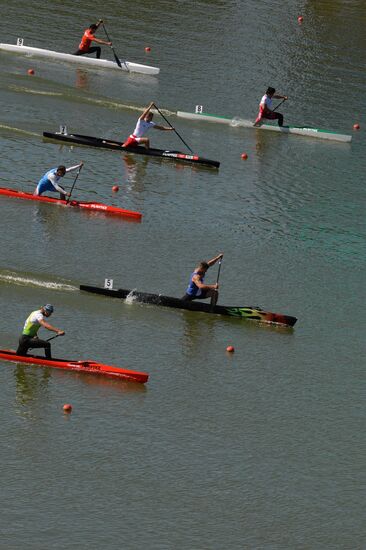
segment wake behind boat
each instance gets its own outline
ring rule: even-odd
[[[125,299],[130,296],[137,301],[149,304],[201,312],[235,317],[240,319],[285,325],[291,327],[295,325],[298,318],[291,316],[264,311],[260,307],[237,306],[220,306],[222,305],[211,306],[210,304],[197,301],[192,301],[188,302],[177,298],[156,294],[146,293],[133,290],[104,288],[100,287],[85,285],[80,285],[80,290],[93,293],[116,298]]]
[[[205,165],[217,168],[221,165],[219,161],[207,159],[193,154],[188,154],[177,151],[172,151],[153,148],[148,149],[143,146],[129,147],[122,147],[123,143],[112,140],[77,134],[70,134],[59,132],[54,133],[48,132],[43,132],[43,137],[49,139],[60,141],[67,143],[114,150],[122,152],[158,157],[200,165]]]
[[[53,59],[69,62],[80,65],[101,68],[111,69],[121,71],[145,74],[148,75],[156,75],[160,72],[160,68],[131,62],[120,59],[120,66],[114,61],[102,59],[98,59],[84,56],[80,56],[33,47],[25,46],[24,47],[22,39],[18,39],[18,44],[16,45],[0,43],[0,50],[23,55]]]
[[[202,112],[194,112],[196,113],[177,111],[177,116],[183,118],[191,120],[225,124],[234,127],[240,127],[251,128],[257,130],[266,130],[289,134],[293,134],[322,139],[346,143],[347,142],[351,142],[352,136],[317,128],[286,126],[280,127],[276,125],[263,124],[259,126],[253,126],[253,121],[242,119],[238,117],[230,118]]]
[[[36,365],[92,374],[103,375],[112,378],[141,383],[147,383],[149,375],[147,373],[130,370],[100,363],[93,361],[86,361],[59,359],[47,359],[44,357],[33,355],[17,355],[15,351],[13,350],[0,349],[0,359],[18,363],[26,363]]]
[[[36,201],[53,204],[96,212],[100,212],[104,214],[118,216],[131,219],[137,221],[141,221],[142,215],[141,213],[124,209],[114,206],[106,205],[102,203],[96,202],[81,201],[71,200],[69,201],[46,196],[39,196],[29,193],[12,189],[0,187],[0,195],[4,195],[10,197]]]

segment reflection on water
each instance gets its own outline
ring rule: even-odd
[[[55,234],[58,230],[63,231],[63,217],[58,214],[60,214],[59,209],[60,207],[56,207],[52,204],[42,203],[36,203],[34,206],[33,218],[34,226],[34,230],[39,230],[41,234],[42,240],[50,241],[54,239]]]
[[[16,400],[17,404],[23,406],[39,397],[39,394],[44,394],[51,376],[49,368],[42,368],[42,372],[36,372],[28,366],[21,365],[17,365],[14,372],[16,384]]]
[[[191,312],[186,310],[182,310],[182,317],[184,322],[182,338],[182,351],[187,358],[195,357],[201,353],[202,347],[206,350],[214,338],[214,331],[217,319],[215,315],[210,315],[206,317],[202,318],[204,314]]]
[[[77,68],[79,69],[76,69],[76,74],[75,87],[78,88],[88,90],[89,88],[89,79],[88,74],[85,70],[81,69]]]
[[[122,154],[122,160],[125,182],[126,189],[129,191],[134,191],[140,193],[144,192],[145,188],[144,184],[148,163],[150,159],[147,157],[143,157],[142,159],[138,159],[132,155],[128,154]]]

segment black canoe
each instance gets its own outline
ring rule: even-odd
[[[116,298],[125,299],[130,293],[139,302],[194,311],[198,311],[207,313],[224,315],[249,320],[286,325],[291,327],[295,325],[297,319],[296,317],[264,311],[258,307],[236,307],[217,305],[212,308],[210,304],[197,301],[187,302],[177,298],[167,296],[128,290],[124,289],[118,289],[116,290],[86,285],[80,285],[80,290],[112,297]]]
[[[43,137],[49,139],[60,141],[67,143],[116,150],[123,152],[127,152],[131,153],[157,157],[196,164],[206,165],[212,167],[219,168],[220,162],[203,158],[193,154],[188,154],[177,151],[173,151],[151,148],[147,149],[142,146],[122,148],[122,142],[106,139],[76,134],[67,134],[59,133],[43,132]]]

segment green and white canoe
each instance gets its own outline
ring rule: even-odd
[[[280,127],[276,125],[263,124],[259,126],[253,126],[253,121],[245,120],[238,117],[230,118],[202,112],[193,113],[180,111],[177,111],[177,116],[186,119],[225,124],[234,127],[240,127],[251,128],[257,130],[268,130],[288,134],[295,134],[310,137],[342,142],[344,143],[351,142],[352,136],[317,128],[286,126]]]

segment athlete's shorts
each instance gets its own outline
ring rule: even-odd
[[[135,137],[132,135],[131,134],[123,144],[122,147],[134,147],[138,146],[139,142],[140,142],[140,138]]]

